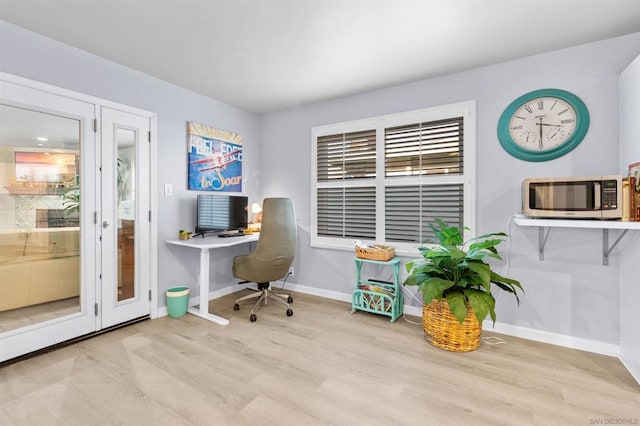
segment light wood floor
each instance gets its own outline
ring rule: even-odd
[[[310,425],[321,424],[354,425],[566,425],[612,424],[612,419],[626,419],[628,424],[640,423],[640,388],[617,359],[504,336],[507,343],[493,346],[483,343],[477,351],[463,354],[447,352],[430,346],[422,336],[421,326],[408,323],[402,318],[392,325],[386,317],[360,312],[350,315],[350,304],[294,293],[294,317],[286,317],[282,306],[271,304],[258,313],[258,322],[250,323],[246,304],[238,313],[232,310],[233,301],[241,292],[211,302],[210,311],[231,319],[229,326],[219,326],[190,315],[177,319],[166,317],[137,324],[0,369],[0,425]]]

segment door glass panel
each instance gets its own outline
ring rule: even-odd
[[[0,104],[0,333],[80,312],[80,189],[80,121],[66,117]]]
[[[135,264],[135,150],[136,131],[119,128],[116,131],[117,155],[117,190],[118,252],[118,301],[126,300],[136,296]]]

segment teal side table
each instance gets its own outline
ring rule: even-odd
[[[400,260],[397,256],[392,259],[387,261],[380,261],[358,258],[355,259],[356,272],[356,288],[352,295],[352,307],[351,314],[359,310],[389,316],[391,322],[395,322],[403,313],[403,297],[400,286]],[[392,267],[394,279],[393,283],[371,279],[361,279],[362,265],[365,263],[383,265]]]

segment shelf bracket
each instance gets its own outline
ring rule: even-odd
[[[618,237],[613,244],[609,248],[609,229],[603,229],[603,265],[608,267],[609,263],[609,255],[611,252],[624,236],[627,233],[628,229],[624,229],[622,233]]]
[[[545,230],[544,227],[539,227],[538,230],[538,241],[539,249],[538,247],[539,255],[539,260],[543,261],[544,259],[544,250],[549,233],[550,233],[551,227],[547,228],[545,234]]]

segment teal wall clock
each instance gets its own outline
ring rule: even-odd
[[[509,104],[502,114],[498,122],[497,133],[501,145],[511,155],[522,160],[536,162],[552,160],[567,154],[580,144],[588,131],[590,118],[587,107],[582,100],[570,92],[558,89],[542,89],[527,93],[519,97]]]

